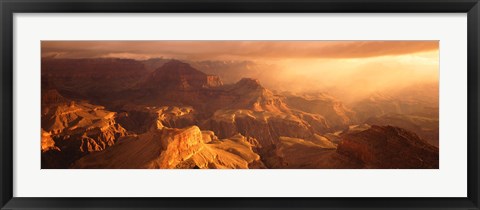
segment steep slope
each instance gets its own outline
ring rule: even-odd
[[[356,159],[362,162],[365,168],[403,168],[407,169],[422,168],[439,168],[439,160],[438,149],[421,139],[415,134],[400,128],[389,126],[377,126],[373,125],[369,129],[358,132],[351,132],[342,136],[342,140],[338,146],[338,152],[343,155]]]
[[[55,150],[59,151],[59,148],[55,146],[55,143],[51,136],[51,134],[47,132],[42,129],[41,132],[41,149],[42,153],[43,153],[47,152],[51,150]]]
[[[209,119],[205,121],[201,126],[204,129],[211,130],[213,131],[222,138],[226,138],[237,133],[257,139],[259,144],[259,147],[267,149],[271,147],[277,143],[280,136],[284,136],[308,139],[314,138],[315,132],[315,128],[311,124],[299,117],[293,114],[277,112],[260,112],[249,110],[239,109],[237,110],[219,110]],[[319,117],[316,121],[320,123],[324,123],[323,119]]]
[[[146,106],[138,105],[128,104],[123,106],[121,110],[116,119],[120,124],[128,130],[137,133],[137,134],[146,132],[151,129],[155,129],[164,127],[177,128],[182,128],[190,126],[197,124],[196,111],[192,107],[188,106],[162,106],[158,107],[152,106]]]
[[[262,86],[258,80],[249,78],[243,78],[233,85],[224,87],[225,94],[234,96],[234,100],[233,100],[227,104],[226,109],[247,109],[255,111],[282,112],[290,113],[290,109],[287,106],[282,100],[280,96],[276,95],[272,92]]]
[[[63,163],[59,166],[54,162],[57,160],[49,159],[49,155],[45,154],[44,159],[42,156],[42,168],[59,167],[67,167],[69,163],[87,153],[94,151],[99,151],[113,145],[118,138],[126,135],[126,130],[115,121],[115,113],[105,110],[104,107],[92,105],[84,102],[75,102],[64,98],[55,90],[46,90],[42,97],[42,128],[45,132],[42,132],[42,146],[49,148],[54,147],[56,151],[53,158],[61,158]],[[54,142],[52,146],[50,139]]]
[[[275,155],[269,156],[265,163],[273,168],[310,169],[337,168],[357,168],[361,167],[361,163],[354,159],[340,154],[336,152],[336,146],[325,138],[320,136],[316,136],[317,140],[315,141],[306,141],[302,139],[287,137],[280,137],[280,141],[276,146],[275,151]]]
[[[147,60],[142,61],[142,62],[147,70],[149,72],[153,72],[164,65],[166,63],[167,63],[173,59],[157,58],[152,58]]]
[[[318,114],[324,116],[328,123],[333,127],[339,129],[344,128],[351,124],[355,121],[355,113],[351,110],[345,107],[345,105],[336,99],[332,96],[322,93],[317,93],[315,94],[308,94],[302,95],[286,94],[285,99],[286,104],[290,107],[296,109],[306,112],[311,113]]]
[[[221,80],[216,76],[212,75],[208,75],[193,68],[188,64],[175,60],[170,60],[161,67],[149,74],[147,79],[131,90],[124,93],[125,98],[121,98],[117,104],[123,105],[133,103],[133,104],[149,106],[191,106],[200,113],[204,113],[211,109],[210,105],[214,103],[210,99],[216,99],[219,94],[218,87],[222,85]]]
[[[171,60],[153,72],[144,84],[142,84],[142,88],[150,89],[163,90],[195,90],[203,88],[208,88],[215,87],[223,85],[221,81],[217,76],[212,75],[208,75],[191,67],[189,64],[185,63],[175,60]]]
[[[161,168],[165,169],[172,168],[236,168],[261,167],[263,166],[258,155],[253,152],[250,145],[243,136],[236,136],[231,139],[218,140],[210,131],[202,132],[197,126],[194,126],[183,129],[177,129],[165,128],[153,130],[138,136],[124,138],[116,145],[104,151],[90,154],[77,161],[72,167],[77,168],[141,168],[150,169]]]

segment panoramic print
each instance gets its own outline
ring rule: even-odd
[[[41,149],[41,169],[439,169],[439,45],[438,41],[41,41]]]

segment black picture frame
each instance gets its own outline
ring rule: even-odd
[[[94,0],[74,1],[60,0],[0,0],[1,16],[1,54],[0,58],[1,68],[0,102],[1,110],[0,114],[1,122],[0,131],[1,135],[0,154],[1,161],[0,170],[0,206],[4,209],[65,209],[69,208],[92,209],[233,209],[369,209],[377,208],[382,209],[390,208],[395,209],[479,209],[479,131],[478,127],[479,111],[479,43],[479,20],[480,6],[478,0],[341,0],[334,1],[328,0],[247,0],[243,1],[235,0],[230,1],[210,0]],[[284,13],[420,13],[468,13],[468,143],[468,196],[464,198],[313,198],[40,198],[13,197],[13,120],[13,68],[13,14],[18,13],[132,13],[201,13],[205,12],[214,13]]]

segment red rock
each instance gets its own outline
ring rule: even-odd
[[[400,128],[389,126],[377,126],[373,125],[370,129],[358,132],[349,133],[343,136],[341,141],[338,146],[338,153],[360,160],[366,168],[402,168],[406,169],[425,168],[439,168],[439,156],[438,149],[421,139],[415,134]]]
[[[164,128],[150,131],[136,137],[125,137],[114,146],[100,152],[90,154],[77,161],[73,164],[72,168],[143,168],[155,169],[186,168],[258,168],[264,167],[259,155],[253,152],[251,145],[247,142],[245,136],[237,135],[229,139],[223,139],[219,140],[210,134],[207,135],[209,139],[203,139],[206,135],[196,126],[180,129]]]

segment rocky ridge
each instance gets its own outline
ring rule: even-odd
[[[244,78],[232,84],[223,84],[219,77],[206,74],[185,63],[175,60],[163,61],[162,66],[154,70],[144,70],[158,64],[147,67],[127,62],[126,67],[106,68],[109,73],[101,74],[98,79],[116,80],[112,72],[123,71],[131,66],[142,69],[146,76],[119,74],[128,78],[128,85],[115,89],[117,82],[108,82],[106,90],[115,90],[98,95],[88,92],[98,87],[98,81],[77,90],[70,85],[67,78],[75,78],[80,85],[83,76],[76,77],[67,73],[55,74],[56,70],[48,70],[49,74],[41,74],[56,86],[42,92],[42,168],[263,168],[438,168],[438,150],[411,132],[400,128],[363,125],[365,119],[359,119],[356,113],[334,98],[325,94],[305,95],[278,94],[264,87],[257,79]],[[72,72],[80,71],[86,66],[91,69],[86,72],[94,72],[103,69],[80,64]],[[382,153],[386,150],[401,150],[404,158]],[[77,100],[66,99],[62,94],[73,95]],[[421,151],[427,156],[418,156]],[[106,107],[92,104],[105,104]]]

